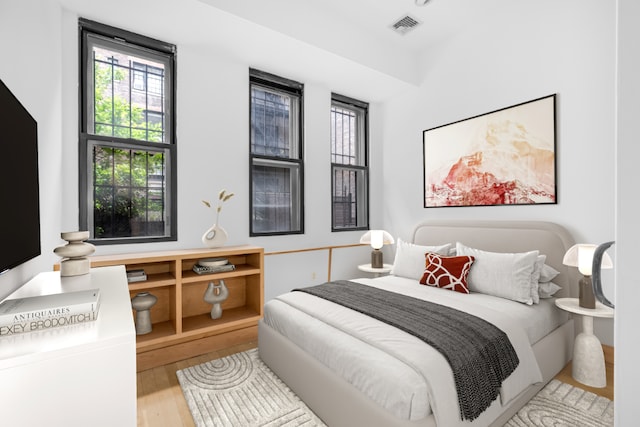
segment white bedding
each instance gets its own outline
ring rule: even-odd
[[[442,355],[417,338],[369,317],[305,293],[291,292],[270,301],[265,305],[264,321],[389,411],[400,419],[411,420],[421,419],[433,412],[438,424],[448,426],[469,424],[460,420],[454,381],[448,364]],[[542,300],[540,305],[529,306],[512,301],[480,294],[465,294],[419,285],[417,281],[393,276],[386,276],[375,279],[357,279],[360,283],[398,292],[470,312],[491,322],[507,333],[520,359],[519,367],[503,384],[500,401],[505,404],[532,383],[539,382],[542,378],[530,345],[566,320],[566,315],[554,307],[552,300]],[[325,342],[332,342],[332,347],[326,346]]]

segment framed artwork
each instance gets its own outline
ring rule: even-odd
[[[510,205],[556,204],[555,117],[555,94],[423,131],[424,187],[424,207]]]

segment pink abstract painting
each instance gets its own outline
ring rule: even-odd
[[[525,204],[556,204],[555,149],[555,94],[539,99],[424,131],[424,207],[502,205]]]

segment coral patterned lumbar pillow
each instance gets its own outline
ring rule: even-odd
[[[432,286],[455,291],[462,293],[469,293],[467,278],[472,265],[474,261],[474,257],[469,255],[448,257],[439,255],[434,253],[426,253],[425,271],[420,281],[421,284]]]

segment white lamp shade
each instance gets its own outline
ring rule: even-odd
[[[393,244],[394,240],[390,233],[389,233],[384,230],[369,230],[361,237],[360,242],[362,244],[367,244],[371,245],[375,249],[380,249],[385,244]]]
[[[592,276],[592,268],[593,256],[597,245],[591,244],[576,244],[567,251],[563,259],[563,264],[569,266],[578,267],[578,269],[584,276]],[[607,253],[604,253],[602,259],[601,268],[605,269],[609,269],[613,268],[613,262]]]

